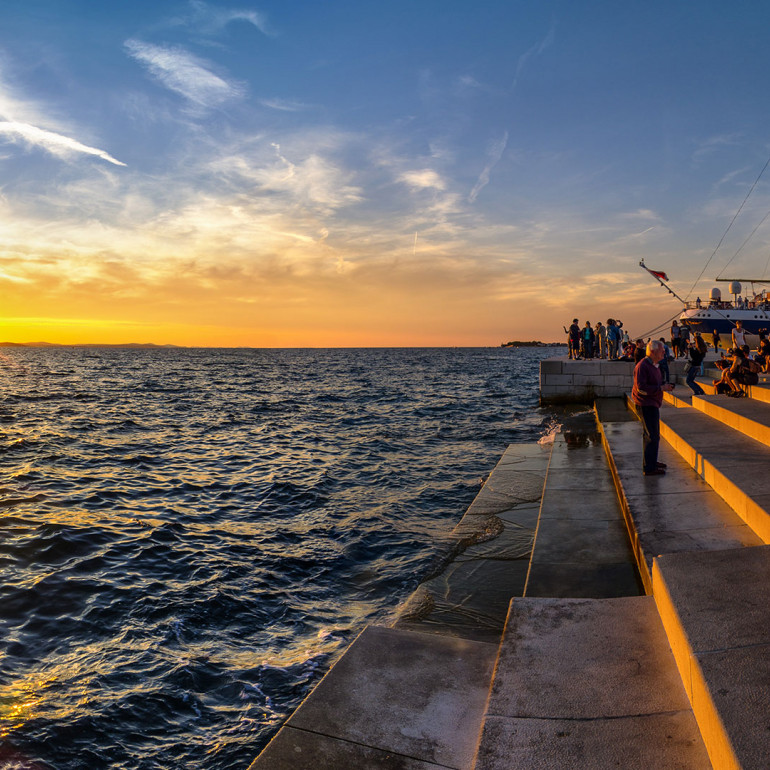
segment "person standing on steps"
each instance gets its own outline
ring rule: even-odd
[[[746,344],[745,337],[745,331],[743,328],[742,321],[738,320],[732,331],[732,342],[733,348],[742,348]]]
[[[676,320],[674,320],[672,324],[670,332],[671,340],[671,345],[675,358],[678,359],[680,351],[680,338],[681,330]]]
[[[566,334],[568,334],[569,354],[569,358],[577,360],[580,356],[580,329],[577,318],[575,318],[569,328],[569,330],[563,327]]]
[[[640,409],[643,428],[643,475],[648,476],[661,475],[665,474],[665,464],[657,462],[660,437],[660,421],[659,412],[663,397],[663,391],[670,391],[674,388],[673,384],[664,384],[658,365],[665,352],[665,345],[658,340],[653,340],[647,345],[646,356],[635,366],[632,393],[632,400]]]
[[[586,321],[585,326],[581,331],[581,349],[584,359],[593,359],[594,341],[594,332],[591,326],[590,321]]]
[[[707,347],[703,337],[696,333],[695,341],[689,345],[688,352],[690,360],[690,367],[687,373],[686,383],[692,390],[695,395],[706,395],[701,386],[694,379],[700,374],[701,366],[705,358]]]

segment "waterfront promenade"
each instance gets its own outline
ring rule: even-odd
[[[567,417],[551,443],[510,446],[455,530],[456,555],[450,566],[423,584],[388,626],[369,627],[362,633],[251,766],[251,770],[351,768],[489,770],[513,768],[766,768],[770,749],[770,429],[770,384],[753,386],[750,399],[690,395],[689,388],[677,387],[661,409],[661,459],[669,465],[666,476],[644,478],[641,473],[641,426],[622,394],[606,393],[623,382],[589,381],[591,362],[544,361],[541,380],[559,364],[559,376],[572,378],[577,400],[591,390],[601,394],[588,409]],[[673,376],[683,379],[680,363],[673,364]],[[616,368],[608,377],[628,376]]]

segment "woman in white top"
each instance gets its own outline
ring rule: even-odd
[[[742,327],[742,321],[738,320],[736,323],[736,327],[732,329],[732,340],[733,348],[740,348],[746,344],[745,339],[745,331]]]

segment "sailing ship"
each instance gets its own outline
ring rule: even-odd
[[[728,282],[731,300],[723,301],[720,288],[716,287],[711,289],[708,300],[704,302],[699,298],[692,302],[685,302],[683,310],[678,320],[679,324],[689,327],[691,332],[699,332],[704,335],[709,335],[716,331],[721,337],[729,339],[737,321],[741,321],[744,329],[749,337],[758,337],[760,331],[770,332],[770,300],[767,289],[756,290],[757,284],[770,282],[756,279],[715,279],[719,281]],[[745,296],[742,292],[744,283],[752,287]],[[749,339],[749,345],[753,344],[755,340]]]
[[[721,289],[717,287],[711,289],[705,302],[699,297],[693,301],[680,298],[668,285],[669,280],[665,272],[652,270],[645,265],[643,258],[639,265],[649,273],[684,306],[678,318],[679,325],[688,327],[691,332],[698,332],[703,335],[710,335],[717,332],[723,340],[730,340],[733,330],[740,320],[750,346],[756,345],[760,332],[770,333],[770,298],[767,288],[760,288],[764,285],[770,286],[770,278],[715,278],[716,282],[728,283],[731,299],[723,299]],[[710,264],[722,245],[727,235],[770,164],[770,157],[741,204],[703,270]],[[724,272],[770,216],[770,210],[743,242],[722,270]],[[744,293],[744,284],[748,284],[751,288]],[[702,271],[693,288],[703,274]],[[765,270],[770,263],[769,256]]]

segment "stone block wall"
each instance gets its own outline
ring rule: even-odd
[[[632,362],[613,361],[597,359],[591,360],[571,360],[565,356],[543,360],[540,364],[540,386],[541,404],[580,403],[591,404],[596,397],[621,397],[632,390],[634,366]]]

